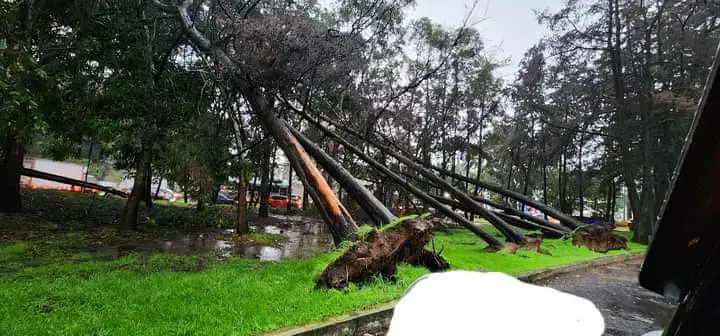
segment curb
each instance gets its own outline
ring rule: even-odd
[[[312,323],[297,327],[292,327],[262,334],[266,336],[329,336],[374,334],[384,331],[388,326],[393,314],[394,307],[399,300],[395,300],[366,310],[333,317],[325,321]],[[567,265],[556,266],[517,275],[518,280],[530,283],[535,283],[565,274],[581,271],[591,268],[637,260],[645,257],[645,252],[635,252],[624,255],[604,257],[588,261]]]

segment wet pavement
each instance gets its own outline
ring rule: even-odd
[[[648,332],[662,329],[670,320],[676,306],[674,302],[641,287],[638,283],[638,276],[641,263],[641,259],[631,262],[616,264],[592,269],[582,272],[569,274],[543,281],[537,284],[550,287],[588,299],[594,303],[604,316],[606,328],[605,335],[612,336],[640,336]]]
[[[327,251],[333,248],[333,240],[325,224],[319,219],[297,216],[273,215],[266,219],[259,220],[251,227],[251,231],[257,233],[265,233],[281,237],[277,243],[268,245],[239,239],[235,236],[233,229],[211,232],[189,233],[170,235],[157,239],[118,245],[111,245],[99,247],[95,251],[101,253],[109,253],[113,258],[137,252],[144,253],[169,253],[181,255],[189,255],[216,251],[219,258],[225,258],[233,256],[239,256],[270,261],[278,260],[289,257],[311,257]]]

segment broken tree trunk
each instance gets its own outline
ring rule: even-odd
[[[381,225],[390,223],[396,218],[389,209],[376,198],[373,194],[357,181],[353,176],[326,153],[318,146],[302,134],[291,126],[286,125],[295,136],[305,149],[317,162],[321,166],[339,183],[360,206],[376,225]]]
[[[375,230],[371,231],[364,240],[360,241],[332,263],[323,271],[316,284],[316,288],[344,288],[350,283],[361,284],[376,276],[381,276],[385,278],[392,278],[396,273],[398,264],[405,263],[423,266],[434,272],[448,269],[449,265],[446,260],[434,252],[426,250],[425,246],[432,240],[432,222],[423,220],[409,220],[401,223],[381,233]]]
[[[486,219],[502,233],[506,237],[511,241],[518,243],[524,243],[526,240],[522,234],[514,230],[501,218],[489,211],[473,200],[469,196],[426,169],[412,160],[396,153],[386,151],[387,154],[397,159],[401,162],[419,173],[440,187],[445,191],[449,192],[455,198],[471,207],[475,213]],[[287,105],[292,109],[321,130],[326,134],[330,135],[339,142],[341,139],[346,147],[347,142],[316,120],[312,118],[302,111],[296,109],[290,105]],[[381,149],[388,149],[378,147]]]
[[[483,230],[478,224],[471,222],[462,216],[456,213],[446,206],[436,200],[431,196],[422,191],[415,186],[409,183],[397,174],[385,166],[370,157],[362,151],[326,128],[321,128],[325,134],[334,139],[339,143],[344,146],[345,149],[350,151],[362,160],[379,171],[394,183],[400,186],[420,199],[427,204],[433,207],[480,237],[493,248],[502,248],[502,242]]]
[[[426,163],[418,159],[413,159],[416,163],[433,170],[441,174],[463,182],[470,183],[482,188],[487,189],[504,196],[536,208],[540,211],[548,215],[557,219],[566,226],[572,229],[576,229],[584,224],[560,211],[540,202],[536,201],[529,197],[494,184],[475,179]],[[382,149],[387,152],[392,152],[392,149],[358,133],[328,118],[321,116],[321,119],[342,130],[358,138],[363,140],[376,147]],[[406,150],[396,144],[385,136],[372,131],[372,134],[377,134],[382,137],[384,142],[389,143],[399,151],[403,153],[408,154]],[[308,115],[303,112],[301,115],[307,119]]]
[[[329,185],[296,138],[292,134],[285,124],[270,111],[266,111],[261,113],[257,113],[261,120],[263,126],[267,128],[283,150],[303,184],[317,205],[318,209],[328,225],[336,245],[347,239],[353,239],[357,231],[357,226],[346,209],[340,202]],[[248,99],[254,109],[262,110],[261,103],[252,101],[259,98],[248,95],[252,99]]]
[[[213,59],[219,66],[230,70],[232,74],[232,83],[235,89],[245,97],[253,112],[258,118],[263,126],[273,137],[284,152],[297,175],[312,198],[332,234],[335,244],[338,244],[344,240],[354,238],[357,231],[357,227],[348,212],[339,201],[328,184],[297,140],[275,115],[273,105],[264,95],[265,93],[248,78],[245,74],[241,73],[239,68],[222,48],[214,46],[209,39],[200,32],[189,14],[189,8],[195,4],[195,0],[185,0],[175,8],[176,12],[185,32],[193,44],[202,52]]]

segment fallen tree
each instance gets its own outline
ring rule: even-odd
[[[309,154],[339,183],[358,204],[363,210],[373,221],[377,225],[381,225],[391,223],[396,218],[388,208],[383,204],[366,188],[362,185],[344,168],[333,159],[318,146],[298,131],[288,124],[288,128],[298,140]]]
[[[515,243],[522,244],[526,242],[524,235],[514,230],[500,217],[486,209],[465,193],[456,188],[412,160],[396,153],[385,152],[420,174],[432,182],[444,191],[448,192],[456,199],[472,209],[475,213],[484,218],[491,224],[497,228],[504,236]],[[299,110],[287,102],[287,106],[293,110],[324,133],[342,144],[347,148],[354,147],[341,137],[336,134],[326,127],[319,121],[311,117],[304,112]]]
[[[562,235],[570,233],[572,230],[560,225],[553,224],[540,218],[535,217],[511,207],[475,195],[470,197],[479,202],[490,206],[501,211],[498,215],[504,219],[510,224],[514,226],[529,230],[538,229],[544,229],[545,231],[552,232]],[[443,198],[441,201],[443,203],[470,213],[474,213],[473,209],[461,203]],[[403,172],[402,174],[407,177],[422,183],[430,187],[437,188],[433,183],[423,179],[419,176],[410,174]],[[522,221],[514,220],[516,217]],[[509,217],[513,219],[508,220]]]
[[[319,115],[320,119],[341,130],[368,143],[377,148],[382,150],[397,159],[400,155],[394,152],[399,152],[404,154],[411,158],[417,164],[425,168],[433,170],[441,174],[463,182],[469,183],[494,192],[522,203],[536,208],[540,211],[549,216],[556,218],[564,225],[572,229],[575,229],[585,224],[560,211],[524,195],[491,183],[478,180],[429,164],[423,162],[412,155],[403,148],[387,137],[377,132],[370,132],[367,137],[334,121],[329,118]],[[371,135],[376,135],[382,138],[381,141],[390,144],[393,148],[380,142],[370,138]],[[302,112],[301,116],[306,117],[310,117],[306,114]]]
[[[43,172],[28,168],[22,168],[22,175],[28,177],[42,179],[75,186],[86,188],[99,190],[104,192],[122,197],[128,197],[128,194],[122,191],[109,187],[104,186],[97,184],[74,179],[49,173]]]
[[[468,220],[455,212],[415,186],[405,180],[399,175],[370,157],[361,150],[348,142],[331,131],[325,128],[324,133],[342,145],[345,149],[349,151],[384,175],[394,183],[395,183],[417,197],[425,203],[433,207],[442,213],[477,235],[493,248],[498,249],[502,247],[503,243],[482,229],[479,225]]]
[[[561,227],[557,227],[550,225],[546,226],[531,222],[506,213],[501,211],[496,211],[496,215],[502,218],[511,225],[526,230],[538,230],[542,231],[544,236],[551,238],[558,238],[570,233],[569,231],[562,230]],[[472,209],[464,204],[456,201],[439,196],[433,196],[434,198],[442,203],[467,212],[474,213]]]
[[[354,245],[327,267],[316,282],[316,288],[343,288],[352,283],[361,284],[376,276],[381,276],[387,279],[392,279],[397,271],[397,266],[402,263],[407,263],[418,266],[423,266],[434,272],[445,270],[449,268],[448,262],[441,256],[433,251],[424,248],[431,241],[433,224],[429,221],[423,220],[407,220],[382,232],[373,230],[365,238]]]

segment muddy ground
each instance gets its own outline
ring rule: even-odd
[[[319,219],[297,216],[289,216],[272,214],[269,219],[256,219],[251,227],[252,232],[268,234],[264,237],[271,237],[272,241],[257,242],[244,240],[240,237],[236,236],[233,229],[203,232],[161,234],[156,238],[120,244],[98,246],[94,251],[102,253],[109,253],[115,257],[119,257],[133,252],[168,253],[180,255],[189,255],[207,252],[216,252],[219,257],[239,256],[272,261],[290,257],[311,257],[330,250],[333,246],[332,237],[323,222]]]

